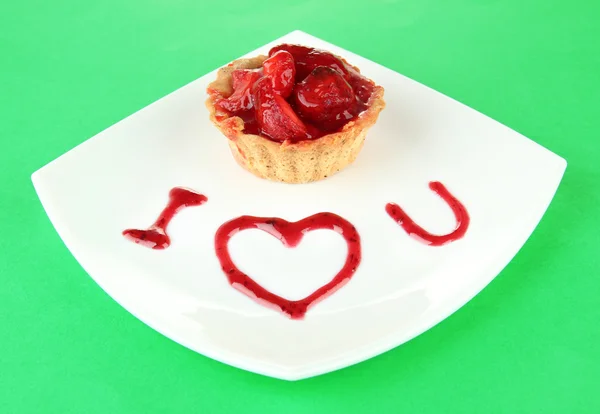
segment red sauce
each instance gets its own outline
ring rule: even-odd
[[[310,307],[333,293],[351,279],[361,261],[361,246],[359,234],[354,226],[343,218],[332,213],[319,213],[296,222],[289,222],[280,218],[242,216],[224,223],[217,231],[215,235],[215,250],[223,271],[231,285],[259,303],[276,308],[292,319],[302,319]],[[258,229],[266,232],[280,240],[287,247],[294,247],[298,245],[306,232],[318,229],[329,229],[338,233],[346,240],[348,247],[346,260],[341,270],[334,276],[332,280],[302,300],[288,300],[265,289],[246,274],[239,270],[232,260],[228,250],[228,242],[236,233],[247,229]]]
[[[169,201],[167,205],[160,214],[157,220],[147,229],[128,229],[121,232],[125,237],[137,244],[154,249],[164,249],[170,245],[170,239],[167,233],[167,228],[170,222],[177,213],[185,207],[198,206],[204,204],[207,200],[206,196],[184,188],[176,187],[171,190],[169,194]]]
[[[451,207],[456,219],[456,229],[447,235],[435,235],[424,229],[412,220],[408,214],[399,206],[393,203],[386,204],[386,211],[409,235],[414,237],[431,246],[441,246],[457,240],[464,236],[469,226],[470,220],[469,214],[463,204],[450,193],[442,183],[438,182],[430,182],[429,188],[435,192]]]

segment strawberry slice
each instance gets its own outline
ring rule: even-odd
[[[267,77],[263,77],[253,86],[253,95],[257,122],[263,134],[276,141],[282,142],[288,140],[293,142],[309,138],[306,127],[283,97],[274,91],[271,79]]]
[[[256,77],[256,81],[260,77],[260,73],[255,69],[237,69],[232,72],[232,85],[234,90],[240,89],[245,87],[249,80]]]
[[[263,62],[264,75],[271,78],[274,92],[286,98],[290,95],[294,87],[295,75],[296,71],[292,54],[283,50],[276,52]]]
[[[283,44],[270,49],[269,56],[272,56],[280,51],[287,51],[292,55],[296,65],[296,82],[300,82],[306,78],[317,66],[325,66],[334,69],[346,77],[348,74],[348,69],[342,60],[328,52],[316,49],[297,45]]]
[[[297,84],[293,92],[292,97],[297,112],[303,119],[316,125],[325,130],[334,130],[356,115],[355,110],[356,97],[352,88],[339,72],[329,67],[319,66],[312,71],[301,83]]]
[[[216,105],[227,111],[232,113],[244,110],[250,110],[253,105],[251,94],[252,85],[261,77],[259,70],[237,69],[232,72],[232,84],[234,91],[229,97],[220,100],[216,102]]]
[[[271,56],[278,51],[283,50],[287,51],[292,54],[294,58],[303,56],[315,50],[314,48],[297,45],[291,44],[282,44],[272,48],[269,52],[269,56]]]

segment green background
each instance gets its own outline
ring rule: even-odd
[[[301,1],[289,6],[274,2],[158,0],[66,1],[4,1],[0,7],[0,151],[2,235],[0,239],[0,413],[182,413],[193,412],[296,413],[379,412],[443,413],[600,413],[600,268],[599,263],[600,131],[600,7],[598,1],[459,0]],[[63,245],[43,211],[30,182],[30,173],[113,123],[226,62],[294,29],[301,29],[382,64],[457,99],[520,132],[569,160],[569,165],[557,195],[537,230],[513,261],[489,287],[449,319],[410,342],[379,357],[334,373],[295,383],[266,378],[223,365],[188,350],[146,327],[109,298],[85,273]]]

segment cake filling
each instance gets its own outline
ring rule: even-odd
[[[217,100],[216,106],[230,116],[239,116],[244,122],[244,133],[258,135],[277,142],[287,141],[292,142],[315,139],[328,134],[339,131],[350,121],[367,109],[375,84],[341,59],[325,51],[297,45],[283,44],[271,49],[261,68],[253,69],[237,69],[232,72],[232,81],[233,93],[228,97]]]

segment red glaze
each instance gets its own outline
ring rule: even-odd
[[[254,84],[253,94],[255,105],[255,115],[257,123],[262,133],[275,141],[283,141],[288,140],[292,142],[298,141],[307,138],[307,131],[305,126],[285,99],[274,91],[270,78],[264,77]]]
[[[354,226],[343,218],[332,213],[319,213],[296,222],[289,222],[280,218],[274,218],[242,216],[225,223],[218,229],[215,235],[215,249],[222,268],[232,286],[261,304],[268,304],[276,308],[292,319],[302,319],[310,307],[333,293],[351,279],[361,261],[361,247],[359,234]],[[258,229],[266,232],[277,238],[287,247],[297,247],[306,232],[319,229],[328,229],[338,232],[346,241],[348,245],[348,251],[346,260],[341,270],[334,276],[332,280],[305,298],[300,300],[291,301],[281,297],[265,289],[246,274],[239,270],[232,260],[228,250],[228,243],[232,236],[238,232],[247,229]]]
[[[312,48],[296,45],[283,44],[270,49],[269,56],[273,55],[279,51],[284,50],[292,54],[296,64],[296,83],[300,82],[306,78],[316,67],[323,66],[331,68],[337,71],[341,74],[345,76],[348,74],[348,68],[341,59],[328,52]]]
[[[236,112],[235,115],[241,118],[244,122],[244,132],[248,134],[261,135],[261,130],[258,124],[254,108],[253,110]]]
[[[404,210],[396,204],[390,202],[386,206],[386,212],[410,235],[431,246],[441,246],[457,240],[464,236],[469,226],[470,220],[469,214],[463,204],[451,194],[441,182],[430,182],[429,187],[441,197],[451,208],[455,216],[457,224],[454,231],[445,235],[435,235],[430,233],[414,222]]]
[[[359,110],[360,111],[366,109],[366,105],[372,94],[376,85],[370,80],[361,75],[361,74],[352,68],[349,68],[349,75],[347,78],[348,82],[353,89],[356,95],[359,106],[364,106],[364,108]]]
[[[198,206],[203,204],[207,201],[207,197],[203,195],[184,188],[176,187],[171,190],[169,194],[169,201],[167,205],[160,214],[157,220],[146,230],[136,229],[127,229],[121,233],[128,239],[138,244],[157,250],[164,249],[170,245],[170,239],[166,231],[170,222],[177,213],[185,207]]]
[[[296,70],[293,57],[289,52],[281,50],[274,54],[263,62],[264,75],[271,79],[274,92],[286,98],[290,95],[294,87]]]
[[[293,100],[295,109],[302,119],[313,124],[323,131],[330,131],[338,129],[355,116],[354,111],[354,106],[356,99],[353,89],[339,72],[329,67],[319,66],[312,71],[304,80],[296,85],[293,92]]]
[[[374,83],[362,75],[352,67],[329,52],[307,47],[295,45],[284,44],[272,48],[269,54],[270,56],[279,51],[285,50],[291,53],[296,63],[296,82],[298,83],[304,80],[316,67],[323,66],[334,69],[344,76],[344,77],[352,87],[358,98],[366,105],[374,89]]]
[[[260,72],[255,70],[241,69],[237,69],[232,72],[233,94],[227,98],[217,101],[216,105],[220,106],[223,109],[230,112],[247,111],[253,108],[253,104],[251,94],[251,90],[253,85],[261,76]]]
[[[229,97],[218,100],[215,104],[232,116],[240,116],[244,121],[244,133],[259,135],[277,142],[314,139],[339,130],[349,121],[355,118],[366,109],[375,85],[343,60],[328,52],[312,48],[296,45],[283,44],[272,48],[261,69],[255,70],[238,69],[232,73],[234,93]],[[326,93],[322,86],[319,92],[311,92],[311,88],[316,88],[317,82],[309,76],[317,69],[315,77],[324,78],[327,85],[332,88]],[[324,76],[328,69],[333,70],[340,74],[340,78],[334,78],[330,71],[328,77]],[[270,79],[272,90],[266,90],[264,78]],[[311,95],[311,102],[298,99]],[[349,102],[349,96],[354,96],[353,102]],[[299,92],[293,94],[294,86]],[[339,79],[342,78],[346,81],[342,84]]]

